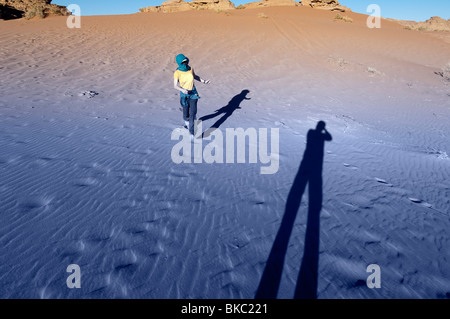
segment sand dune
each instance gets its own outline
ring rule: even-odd
[[[53,17],[43,20],[0,21],[0,219],[1,260],[0,265],[0,297],[5,298],[253,298],[284,214],[286,200],[305,150],[306,134],[320,119],[325,121],[334,141],[325,144],[317,298],[448,298],[450,294],[449,247],[450,163],[449,158],[450,84],[437,74],[449,61],[450,49],[447,34],[410,31],[395,23],[383,20],[381,29],[367,29],[365,15],[349,12],[353,24],[334,20],[335,13],[301,7],[274,7],[227,12],[193,11],[168,14],[149,13],[118,16],[82,17],[82,29],[67,29],[65,17]],[[263,176],[256,164],[174,164],[169,155],[175,142],[170,139],[172,130],[182,125],[178,94],[171,85],[176,53],[188,55],[197,73],[212,80],[210,86],[200,85],[199,117],[207,115],[224,106],[245,88],[251,91],[248,97],[220,128],[280,128],[280,166],[278,174]],[[292,298],[303,254],[309,199],[304,193],[287,251],[278,298]],[[382,268],[382,289],[366,288],[367,265],[376,263]],[[67,264],[79,264],[82,271],[82,289],[66,288]],[[204,130],[215,120],[204,121]]]

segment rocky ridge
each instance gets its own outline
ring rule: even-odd
[[[438,16],[434,16],[427,20],[422,22],[411,21],[394,19],[388,19],[388,20],[396,22],[404,26],[405,30],[406,29],[421,31],[439,31],[450,32],[450,19],[446,20]]]
[[[171,0],[163,2],[160,6],[152,6],[139,9],[142,12],[158,12],[167,13],[184,11],[195,10],[213,9],[216,10],[227,10],[235,8],[234,4],[228,0],[196,0],[188,2],[181,0]]]
[[[193,10],[203,10],[207,9],[218,10],[230,10],[235,9],[235,5],[230,0],[195,0],[188,2],[181,0],[171,0],[164,2],[159,6],[154,6],[142,8],[139,10],[142,12],[161,12],[166,13]],[[340,5],[338,1],[334,0],[303,0],[299,2],[292,0],[259,0],[261,1],[252,2],[238,6],[237,9],[254,8],[278,6],[308,6],[314,8],[335,11],[335,10],[343,12],[348,11],[352,11],[348,8]]]

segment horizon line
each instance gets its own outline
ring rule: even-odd
[[[92,16],[109,16],[124,15],[128,15],[144,13],[151,13],[149,12],[140,12],[139,9],[135,12],[127,13],[107,13],[103,14],[99,13],[93,14],[83,14],[79,15],[82,17]],[[422,20],[406,19],[401,19],[381,16],[382,19],[390,19],[402,21],[424,22],[432,18],[433,17],[438,17],[444,20],[449,20],[437,15],[433,15],[428,18],[428,19],[421,21]],[[286,7],[288,6],[284,6],[280,5],[281,6],[271,6],[259,8],[255,7],[256,8],[245,8],[242,10],[249,9],[265,9],[275,7]],[[349,12],[369,16],[369,14],[367,13],[358,12],[354,11],[350,8],[348,9],[352,10],[347,12]],[[203,10],[199,10],[191,9],[193,10],[180,11],[178,12],[197,11],[205,11]],[[243,5],[255,2],[258,2],[262,0],[254,0],[256,1],[252,1],[242,4]],[[144,7],[142,8],[153,7],[157,7],[161,5],[154,5],[156,6],[150,6]],[[237,9],[235,8],[233,9],[223,9],[224,11],[228,10],[232,10]],[[187,1],[183,0],[182,1],[188,2],[197,1],[195,0]],[[156,13],[166,14],[168,13],[158,12],[153,12]],[[233,3],[234,5],[234,2],[230,0],[227,0]],[[168,12],[171,13],[178,13],[176,12]],[[205,9],[208,10],[214,10],[212,9]],[[322,10],[325,11],[327,10]]]

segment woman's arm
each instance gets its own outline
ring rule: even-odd
[[[193,72],[194,73],[193,76],[194,74],[194,79],[202,83],[206,84],[210,83],[210,80],[205,80],[203,79],[199,76]]]
[[[174,79],[174,88],[179,91],[185,94],[188,94],[188,91],[187,90],[182,88],[179,86],[179,82],[178,79]]]

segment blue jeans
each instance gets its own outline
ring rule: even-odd
[[[188,97],[185,99],[186,105],[182,104],[183,108],[183,118],[185,121],[189,121],[189,130],[190,134],[195,135],[195,122],[197,111],[197,103],[198,99],[195,99]]]

